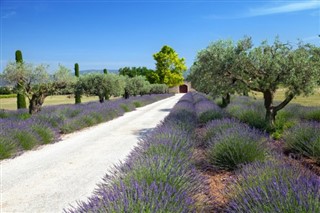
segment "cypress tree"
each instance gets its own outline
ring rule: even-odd
[[[81,95],[78,90],[78,88],[76,88],[75,95],[75,104],[77,104],[81,103]],[[75,67],[74,68],[75,71],[75,75],[78,79],[80,74],[79,71],[79,67],[78,63],[75,63]]]
[[[106,76],[108,73],[108,72],[106,68],[104,70],[103,68],[103,72]],[[105,100],[109,100],[109,98],[110,98],[108,94],[105,94]]]
[[[27,108],[27,106],[25,96],[22,92],[22,94],[19,92],[23,91],[24,86],[24,82],[21,80],[17,85],[17,91],[18,89],[17,98],[17,109],[26,108]],[[18,49],[15,53],[15,57],[16,63],[23,63],[22,52],[19,50]]]

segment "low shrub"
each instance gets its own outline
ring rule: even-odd
[[[3,110],[0,110],[0,118],[6,118],[10,117],[10,115],[7,111]]]
[[[38,144],[38,141],[35,135],[30,132],[24,131],[15,131],[12,136],[18,143],[22,148],[24,150],[30,150]]]
[[[260,101],[256,101],[248,97],[242,96],[235,98],[233,102],[229,104],[226,110],[231,116],[236,118],[243,122],[248,124],[252,127],[258,128],[258,129],[262,130],[266,129],[267,126],[265,120],[265,110],[262,102]]]
[[[303,116],[302,114],[302,118],[307,120],[320,122],[320,111],[319,107],[317,108],[310,108],[307,110],[305,110]]]
[[[228,206],[226,212],[242,213],[249,212],[259,212],[272,213],[277,212],[281,213],[302,212],[320,212],[320,181],[316,176],[305,170],[299,167],[277,162],[268,161],[264,163],[258,162],[245,166],[240,170],[234,184],[227,190],[230,197],[230,201]]]
[[[126,112],[129,112],[130,110],[128,106],[124,104],[122,104],[120,105],[122,109]]]
[[[169,88],[168,87],[166,84],[151,84],[150,87],[150,93],[153,94],[163,94],[168,93]]]
[[[131,180],[129,184],[124,184],[121,180],[119,184],[113,184],[107,188],[101,189],[98,197],[89,198],[87,203],[83,202],[79,203],[79,206],[76,210],[75,208],[66,210],[63,212],[76,213],[99,212],[121,212],[125,213],[142,212],[156,212],[160,213],[171,212],[179,212],[184,213],[191,212],[195,212],[194,201],[186,193],[179,191],[167,183],[157,184],[155,182],[151,184],[141,183],[135,180]]]
[[[133,102],[133,103],[136,108],[143,106],[142,105],[140,102],[136,101]]]
[[[291,152],[297,153],[315,159],[318,164],[320,164],[320,123],[316,122],[302,122],[304,123],[300,123],[293,127],[287,130],[284,134],[285,145],[285,149]]]
[[[216,136],[209,141],[208,156],[209,161],[215,166],[221,169],[233,170],[244,164],[250,163],[256,161],[265,161],[267,154],[267,150],[262,142],[264,138],[261,133],[248,127],[244,125],[233,128],[226,129],[224,132]]]
[[[200,124],[204,124],[212,120],[217,119],[223,118],[225,115],[224,111],[217,105],[204,96],[198,94],[193,96],[196,97],[195,104],[196,113],[197,115],[198,121]]]
[[[0,159],[10,158],[15,151],[16,147],[16,144],[9,138],[0,137]]]
[[[203,123],[204,124],[212,120],[219,119],[223,118],[223,113],[221,111],[211,110],[209,111],[207,111],[201,114],[198,118],[199,123]]]
[[[48,144],[54,141],[55,137],[55,134],[53,130],[49,127],[43,124],[41,125],[36,125],[32,126],[32,130],[40,137],[40,143],[43,144]]]
[[[7,95],[13,95],[11,96],[15,97],[18,95],[14,94],[14,89],[10,87],[6,86],[0,86],[0,98],[1,100],[2,96]]]
[[[238,120],[231,118],[226,118],[222,119],[218,119],[208,122],[204,128],[203,139],[205,143],[209,143],[207,142],[220,134],[223,134],[224,131],[230,128],[237,127],[238,127],[245,124],[239,122]]]
[[[283,133],[283,132],[292,127],[297,123],[297,120],[293,118],[293,116],[291,112],[290,111],[282,110],[277,114],[274,126],[274,129],[267,130],[273,133],[271,134],[274,139],[279,139],[282,137]]]

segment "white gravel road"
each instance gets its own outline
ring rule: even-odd
[[[138,142],[138,138],[142,133],[155,127],[166,116],[177,101],[181,98],[182,94],[178,94],[173,97],[168,98],[127,113],[123,116],[108,122],[74,133],[63,136],[62,141],[57,143],[40,147],[38,150],[27,152],[17,158],[1,161],[1,212],[30,212],[35,213],[60,212],[71,204],[76,204],[75,200],[84,200],[92,194],[97,184],[113,165],[124,159]]]

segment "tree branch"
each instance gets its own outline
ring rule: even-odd
[[[284,108],[294,97],[294,96],[293,94],[289,94],[287,98],[281,103],[278,105],[274,107],[274,111],[276,112]]]

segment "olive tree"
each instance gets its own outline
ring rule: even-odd
[[[320,67],[320,49],[313,45],[300,42],[295,46],[289,43],[282,43],[277,37],[273,43],[268,45],[268,41],[263,41],[259,46],[254,47],[250,38],[246,37],[236,44],[220,45],[221,41],[216,42],[211,45],[199,55],[192,71],[191,78],[195,84],[194,87],[202,89],[208,87],[207,90],[212,91],[217,90],[221,92],[224,90],[229,91],[235,91],[239,92],[245,88],[254,91],[262,93],[264,98],[264,105],[266,110],[265,121],[272,127],[276,118],[277,112],[285,107],[295,96],[311,94],[315,89],[320,77],[319,71]],[[278,104],[274,106],[274,97],[276,90],[283,86],[286,90],[286,97]],[[226,55],[231,56],[220,60],[220,55]],[[215,48],[217,46],[222,48]]]
[[[123,76],[119,76],[114,74],[108,74],[108,75],[100,73],[92,73],[87,75],[81,76],[78,82],[76,87],[83,93],[89,96],[91,95],[98,96],[99,98],[99,102],[102,103],[110,98],[110,96],[120,96],[124,93],[125,81]]]
[[[28,98],[29,102],[29,113],[33,114],[40,111],[46,97],[55,94],[59,93],[59,91],[66,88],[70,84],[74,83],[74,78],[71,74],[71,71],[64,66],[60,65],[57,71],[52,75],[49,74],[47,70],[49,66],[42,64],[35,66],[31,64],[23,63],[17,63],[9,62],[5,68],[3,75],[4,79],[13,84],[22,83],[19,93],[24,94]]]
[[[266,111],[265,120],[271,126],[273,126],[277,113],[287,105],[295,96],[302,95],[309,95],[313,93],[319,80],[320,76],[319,70],[320,68],[320,49],[313,45],[300,42],[295,47],[291,44],[281,42],[277,37],[271,45],[267,41],[263,41],[260,46],[254,48],[250,38],[246,38],[238,43],[236,50],[239,52],[235,64],[235,68],[227,74],[229,78],[244,84],[251,90],[263,93],[264,103]],[[286,90],[286,97],[278,104],[274,105],[274,97],[276,92],[280,87],[284,87]]]
[[[144,76],[136,76],[131,78],[127,77],[126,80],[125,93],[125,97],[126,99],[132,96],[142,95],[150,93],[150,84],[146,79]]]
[[[225,108],[230,102],[230,94],[244,92],[248,89],[240,82],[236,82],[226,76],[229,71],[233,69],[234,63],[236,56],[234,49],[234,43],[230,40],[220,40],[216,42],[211,44],[205,49],[199,52],[197,56],[196,60],[192,66],[188,78],[191,82],[193,87],[197,90],[215,97],[220,95],[222,98],[222,104]]]

